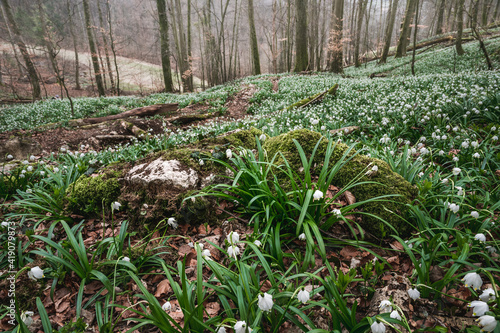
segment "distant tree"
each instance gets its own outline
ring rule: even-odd
[[[110,80],[111,88],[112,93],[115,94],[116,91],[114,79],[112,70],[110,57],[109,52],[107,36],[106,31],[107,30],[104,21],[101,8],[100,0],[96,0],[97,4],[98,11],[98,15],[100,27],[101,36],[103,43],[104,51],[105,55],[106,63],[108,70],[107,72]]]
[[[446,0],[439,0],[438,4],[437,20],[435,32],[436,35],[442,34],[444,31],[444,13],[446,6]]]
[[[165,89],[166,92],[173,92],[173,86],[171,70],[170,59],[169,43],[168,32],[168,22],[167,17],[165,0],[156,0],[157,7],[159,20],[160,34],[160,41],[161,57],[162,67]]]
[[[328,71],[335,73],[343,73],[343,22],[344,4],[344,0],[335,0],[334,8],[332,18],[333,22],[332,24],[333,28],[330,32],[329,44],[328,47],[329,51],[328,64]]]
[[[99,63],[98,55],[93,35],[92,27],[91,22],[90,10],[88,0],[83,0],[83,7],[85,19],[85,23],[87,32],[88,41],[91,54],[91,57],[94,70],[97,88],[98,90],[99,96],[105,96],[105,90],[103,84],[102,75]]]
[[[70,1],[66,0],[66,6],[68,15],[70,35],[71,35],[73,44],[73,48],[75,55],[75,79],[76,89],[79,90],[81,89],[80,80],[80,72],[79,57],[76,34],[74,30],[74,23],[73,19],[74,13],[70,5]]]
[[[12,32],[15,43],[18,47],[21,53],[24,60],[29,77],[30,83],[32,87],[32,93],[33,99],[39,99],[41,96],[41,92],[40,85],[37,72],[34,64],[29,53],[26,45],[23,40],[21,33],[15,20],[8,0],[1,0],[6,20],[6,24],[9,25]]]
[[[42,33],[42,40],[45,47],[47,49],[48,57],[49,58],[55,75],[57,80],[58,84],[63,88],[66,95],[69,100],[71,109],[71,113],[74,118],[75,115],[73,102],[66,85],[64,77],[60,71],[57,59],[57,55],[59,51],[58,46],[53,40],[52,32],[46,19],[45,11],[42,4],[42,0],[37,0],[39,15],[40,22]]]
[[[392,35],[394,28],[395,21],[398,5],[399,0],[393,0],[391,4],[390,3],[389,14],[388,13],[389,17],[388,23],[386,29],[384,46],[380,60],[380,63],[385,63],[387,60],[388,55],[392,39]]]
[[[361,65],[359,57],[360,42],[362,25],[363,21],[364,14],[368,0],[359,0],[358,5],[358,13],[356,31],[354,49],[354,53],[355,67],[359,67]]]
[[[464,23],[463,20],[464,10],[464,6],[465,0],[458,0],[457,22],[457,30],[456,47],[456,51],[458,55],[463,55],[465,52],[462,47],[462,43],[463,27]]]
[[[113,55],[114,63],[116,78],[116,90],[118,97],[120,94],[120,80],[118,64],[117,59],[117,55],[114,38],[114,37],[111,14],[111,8],[109,0],[106,1],[107,9],[107,18],[109,29],[110,42],[111,48]]]
[[[299,72],[304,71],[308,69],[308,58],[307,35],[307,6],[306,4],[307,0],[295,0],[296,10],[296,36],[295,40],[296,48],[296,60],[295,65],[294,72]]]
[[[419,0],[415,0],[417,1],[416,4],[415,21],[413,41],[412,59],[411,66],[411,70],[413,77],[415,74],[415,64],[416,50],[417,34],[418,30],[419,10]]]
[[[255,25],[254,12],[254,7],[253,0],[248,0],[248,15],[250,34],[250,44],[253,72],[254,75],[262,74],[261,73],[258,44]]]
[[[410,30],[410,26],[415,10],[416,0],[408,0],[404,18],[402,25],[396,51],[395,58],[401,57],[406,55],[406,49],[408,45],[408,38]]]

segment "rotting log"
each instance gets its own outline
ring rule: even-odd
[[[132,109],[116,115],[112,115],[103,117],[93,118],[78,119],[69,121],[69,126],[79,126],[87,124],[95,124],[107,121],[126,118],[133,117],[144,117],[164,114],[171,113],[177,111],[178,107],[178,103],[172,103],[170,104],[157,104],[149,106]]]
[[[130,130],[136,137],[140,137],[143,135],[147,135],[147,132],[141,129],[135,125],[131,123],[124,120],[121,120],[120,123],[121,127],[126,130]]]
[[[314,95],[299,101],[291,105],[284,109],[285,110],[289,110],[293,108],[298,108],[305,107],[312,104],[320,102],[326,95],[330,95],[334,96],[335,95],[338,88],[338,84],[336,84],[329,89],[323,92],[318,93]]]

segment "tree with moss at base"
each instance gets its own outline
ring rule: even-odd
[[[296,60],[294,72],[299,72],[307,70],[308,66],[308,59],[307,36],[307,9],[306,0],[295,0],[296,8],[296,21],[297,19],[296,28]]]
[[[402,24],[402,28],[400,34],[395,57],[398,58],[406,55],[406,49],[408,45],[409,41],[410,29],[410,25],[414,15],[415,10],[416,0],[408,0],[407,7],[405,12],[405,16]]]

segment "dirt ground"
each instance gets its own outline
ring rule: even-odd
[[[86,146],[85,150],[94,150],[98,151],[107,147],[116,145],[121,143],[124,144],[131,141],[123,138],[123,136],[134,136],[131,130],[122,126],[122,120],[115,120],[90,126],[85,126],[77,128],[59,127],[51,129],[33,130],[20,130],[0,133],[0,145],[15,137],[29,138],[40,145],[42,151],[42,155],[46,155],[52,152],[57,152],[62,147],[72,150],[81,150],[81,145]],[[224,117],[224,120],[232,119],[236,120],[241,119],[247,116],[247,109],[249,105],[249,101],[257,89],[253,85],[245,88],[240,92],[229,98],[225,106],[227,108],[224,114],[220,115],[215,114],[207,119],[189,121],[181,125],[169,122],[170,116],[149,118],[127,118],[123,120],[136,126],[152,135],[156,135],[164,133],[167,129],[174,130],[191,126],[198,126],[210,121],[213,121],[220,117]],[[179,109],[174,116],[206,115],[211,106],[200,104],[193,104],[183,109]],[[105,140],[95,139],[100,136],[106,136],[109,138]],[[111,137],[116,135],[116,140]]]

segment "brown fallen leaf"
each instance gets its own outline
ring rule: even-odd
[[[344,195],[346,199],[348,204],[351,205],[355,203],[356,203],[356,199],[354,195],[349,191],[345,191],[344,194]]]
[[[171,289],[170,283],[168,279],[163,279],[157,286],[157,288],[155,293],[155,297],[160,297],[164,294],[168,294],[168,293],[172,292],[172,287]]]

